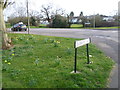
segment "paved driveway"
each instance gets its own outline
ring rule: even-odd
[[[102,52],[103,50],[105,54],[113,59],[116,63],[116,65],[112,73],[111,72],[112,77],[111,75],[110,85],[109,83],[110,88],[118,88],[118,66],[120,67],[120,65],[118,65],[118,32],[117,30],[98,30],[82,29],[49,29],[45,28],[43,29],[30,29],[30,34],[46,35],[51,36],[67,37],[74,38],[86,38],[91,37],[92,41],[92,43],[96,44],[96,46],[102,50]],[[13,32],[16,33],[28,33],[26,32]]]

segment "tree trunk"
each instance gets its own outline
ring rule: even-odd
[[[3,11],[4,7],[3,9],[4,5],[4,0],[0,0],[0,33],[2,33],[2,49],[7,49],[11,47],[11,41],[8,37],[6,28],[4,20]]]

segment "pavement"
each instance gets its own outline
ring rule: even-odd
[[[118,62],[118,50],[119,52],[118,48],[119,50],[118,45],[118,31],[117,29],[113,30],[115,29],[109,30],[99,30],[83,29],[53,29],[43,28],[45,29],[41,28],[43,29],[39,28],[41,29],[30,29],[30,34],[46,35],[51,36],[67,37],[74,38],[86,38],[91,37],[92,41],[92,43],[96,44],[96,46],[100,49],[108,56],[114,60],[116,64],[115,65],[112,71],[111,72],[109,81],[108,86],[110,88],[115,88],[117,89],[119,85],[118,84],[118,69],[120,66],[120,62]],[[26,33],[26,34],[29,32],[12,32],[15,33]]]

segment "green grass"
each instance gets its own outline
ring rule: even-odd
[[[79,74],[75,74],[69,73],[73,71],[74,63],[74,41],[79,39],[67,38],[56,37],[46,36],[35,35],[19,34],[9,34],[9,35],[12,39],[14,46],[14,47],[9,50],[4,50],[3,53],[2,64],[3,62],[2,75],[3,75],[2,82],[3,88],[106,88],[107,86],[109,75],[111,70],[114,63],[110,58],[105,56],[103,52],[102,52],[94,46],[96,45],[89,44],[89,48],[90,52],[89,52],[92,57],[90,57],[90,62],[91,60],[92,64],[86,64],[87,60],[86,59],[86,50],[85,46],[78,48],[77,67],[77,71],[81,72]]]
[[[118,29],[118,27],[95,27],[97,28],[89,27],[83,28],[83,25],[81,24],[72,24],[70,28],[85,29]],[[38,26],[30,26],[30,28],[45,28],[49,28],[45,26],[47,25],[44,24],[41,24]],[[8,23],[6,23],[6,27],[9,28],[13,27]],[[119,28],[120,28],[120,27],[119,26]]]
[[[91,27],[87,27],[83,28],[82,24],[73,24],[72,23],[71,28],[75,28],[88,29],[118,29],[117,25],[116,27],[97,27],[95,28]]]
[[[95,28],[90,28],[93,29],[118,29],[118,27],[97,27]]]
[[[95,28],[91,27],[87,27],[83,28],[82,24],[73,24],[72,23],[71,28],[75,28],[84,29],[118,29],[118,27],[97,27]]]
[[[30,28],[41,28],[38,26],[30,26]]]
[[[6,23],[6,27],[9,28],[13,27],[11,26],[10,23]]]
[[[84,26],[81,24],[73,24],[72,23],[71,28],[82,28]]]
[[[30,26],[30,28],[47,28],[45,24],[41,24],[38,26]]]
[[[99,29],[97,30],[102,29],[118,29],[120,27],[94,27],[96,28],[91,27],[87,27],[82,29]]]

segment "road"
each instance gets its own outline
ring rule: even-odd
[[[42,29],[41,28],[39,29],[30,29],[30,34],[46,35],[51,36],[67,37],[74,38],[86,38],[91,37],[92,41],[92,43],[96,44],[96,46],[102,50],[105,54],[113,59],[116,63],[115,67],[114,68],[111,73],[110,80],[110,84],[108,86],[111,88],[118,88],[118,67],[120,67],[119,63],[120,64],[119,62],[118,64],[118,30],[98,30],[82,29],[50,29],[46,28]],[[29,33],[27,32],[13,32],[16,33]]]

